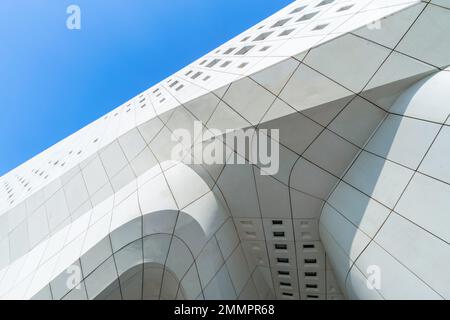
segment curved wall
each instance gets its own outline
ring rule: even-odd
[[[340,285],[347,293],[349,298],[392,299],[446,299],[450,298],[448,268],[450,261],[450,213],[450,125],[449,119],[450,111],[450,72],[441,72],[420,81],[407,89],[393,105],[388,115],[345,174],[326,202],[320,218],[320,235]]]
[[[347,1],[337,0],[320,6],[317,0],[299,0],[234,39],[17,168],[0,179],[0,298],[49,298],[125,298],[251,298],[308,299],[446,297],[447,279],[442,271],[449,264],[446,240],[446,133],[447,95],[442,86],[447,85],[450,39],[444,36],[450,27],[450,8],[440,1],[362,0],[349,7]],[[248,158],[247,154],[228,145],[223,135],[244,128],[279,129],[279,136],[269,134],[271,139],[279,143],[279,172],[262,176],[263,163],[233,165],[228,161],[231,157]],[[183,164],[170,157],[176,143],[171,136],[176,129],[185,129],[193,136],[196,120],[208,134],[183,144],[190,158],[197,145],[216,144],[226,148],[223,164]],[[383,281],[380,290],[366,290],[364,279],[369,266],[380,266]],[[145,280],[147,266],[155,266],[150,272],[151,291],[127,291],[129,279],[134,284]],[[78,266],[82,290],[72,291],[76,281],[67,286],[68,270]],[[148,253],[145,246],[159,237],[166,239]],[[430,260],[412,257],[414,250]],[[381,28],[369,23],[381,18]],[[392,277],[399,270],[406,270],[401,277]],[[314,19],[301,20],[315,11]],[[378,264],[369,262],[379,255]],[[266,40],[256,40],[264,33]]]

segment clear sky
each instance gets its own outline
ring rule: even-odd
[[[292,0],[67,0],[0,0],[0,176],[158,82],[290,3]],[[66,29],[67,7],[73,3],[81,8],[81,30],[70,30]]]

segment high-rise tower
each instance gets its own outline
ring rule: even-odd
[[[0,298],[92,299],[96,298],[151,299],[339,299],[450,298],[450,234],[450,104],[450,36],[450,2],[446,0],[298,0],[198,60],[0,178]],[[228,143],[225,135],[247,128],[279,129],[279,136],[269,134],[279,147],[278,172],[267,174],[262,163],[233,164],[230,158],[249,156]],[[194,148],[215,145],[224,146],[223,164],[174,159],[173,151],[180,143],[172,138],[179,128],[191,134],[191,142],[182,141],[186,157],[195,157]],[[196,134],[195,126],[201,126],[205,134]]]

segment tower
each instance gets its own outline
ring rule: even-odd
[[[307,0],[295,2],[0,178],[0,297],[22,299],[40,298],[61,299],[239,299],[339,299],[448,298],[450,292],[447,270],[450,266],[449,195],[448,144],[449,88],[450,6],[447,1],[375,0]],[[251,142],[266,137],[278,147],[277,172],[267,172],[266,164],[248,159],[255,145],[250,142],[248,150],[238,150],[225,138],[240,132],[251,133]],[[223,149],[222,162],[208,163],[200,160],[194,150],[209,150],[217,145]],[[190,141],[174,139],[180,131],[189,133]],[[173,150],[181,147],[183,158],[174,158]]]

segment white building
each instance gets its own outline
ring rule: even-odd
[[[450,0],[298,0],[292,4],[0,178],[0,298],[7,299],[160,299],[342,299],[445,299],[450,297],[450,108]],[[211,131],[207,140],[198,135],[186,148],[223,143],[221,132],[246,128],[279,129],[279,171],[272,175],[261,174],[260,164],[186,164],[170,156],[177,143],[171,139],[174,131],[181,128],[193,133],[195,120]]]

